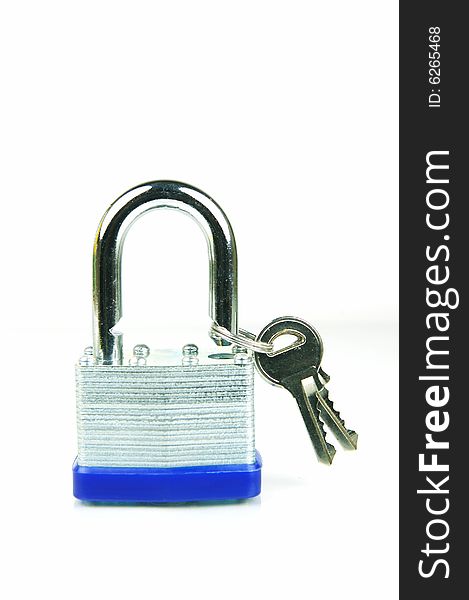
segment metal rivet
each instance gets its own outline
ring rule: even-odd
[[[134,346],[133,351],[134,356],[140,358],[146,358],[148,357],[150,353],[150,349],[147,345],[143,344],[139,344]]]
[[[84,354],[79,360],[79,365],[82,366],[92,366],[96,363],[93,356],[89,354]]]
[[[234,354],[243,353],[247,354],[247,349],[243,347],[238,345],[234,345],[232,349],[232,353]]]
[[[199,358],[196,356],[184,356],[182,360],[182,365],[185,366],[194,366],[198,365],[199,361]]]
[[[197,356],[198,354],[198,349],[197,345],[193,344],[187,344],[182,348],[182,352],[184,356]]]
[[[251,363],[252,361],[252,357],[246,353],[236,353],[234,357],[234,364],[239,365],[246,365]]]

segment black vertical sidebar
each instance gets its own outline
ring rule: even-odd
[[[468,122],[467,110],[469,25],[463,14],[465,3],[428,0],[424,2],[400,2],[400,393],[400,598],[449,599],[466,597],[469,568],[465,564],[467,523],[465,481],[469,437],[467,407],[469,400],[469,315],[467,311],[467,261],[469,257],[468,198],[465,181],[469,173],[467,144]]]

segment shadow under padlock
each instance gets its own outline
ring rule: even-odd
[[[251,353],[229,343],[238,338],[237,307],[237,254],[233,232],[225,213],[210,197],[190,185],[169,181],[159,181],[142,185],[127,192],[112,204],[102,218],[95,238],[93,260],[93,347],[87,348],[76,369],[78,438],[78,456],[73,468],[74,494],[78,499],[94,502],[171,502],[232,500],[253,497],[261,492],[261,461],[254,444],[254,365]],[[129,227],[143,214],[157,208],[168,208],[186,213],[196,221],[204,233],[208,244],[210,275],[210,316],[214,323],[211,337],[216,344],[211,352],[201,353],[196,346],[189,344],[178,350],[163,352],[141,344],[131,349],[124,346],[122,334],[115,329],[122,316],[121,281],[121,258],[124,239]]]

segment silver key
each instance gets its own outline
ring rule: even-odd
[[[268,324],[257,337],[257,341],[272,343],[281,336],[289,334],[295,336],[296,340],[288,346],[267,354],[256,353],[255,359],[258,372],[271,384],[285,388],[295,397],[319,461],[326,464],[331,464],[335,454],[335,447],[327,442],[323,422],[328,426],[331,431],[346,449],[357,449],[357,432],[347,429],[338,411],[335,410],[325,386],[330,378],[321,368],[323,345],[319,333],[310,325],[304,321],[293,317],[281,317]]]

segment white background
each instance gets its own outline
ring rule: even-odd
[[[274,598],[385,599],[397,597],[397,7],[397,1],[246,1],[94,2],[15,2],[2,10],[0,38],[3,66],[1,102],[2,228],[1,243],[1,447],[3,575],[0,584],[2,598]],[[214,506],[96,507],[82,505],[71,497],[71,465],[76,452],[73,364],[91,340],[91,249],[93,236],[102,213],[119,194],[147,179],[179,179],[203,189],[223,206],[233,226],[239,251],[240,325],[257,333],[273,317],[293,313],[314,323],[325,340],[324,368],[331,373],[330,394],[349,426],[359,431],[359,451],[347,454],[339,448],[332,468],[318,465],[293,397],[256,380],[257,446],[264,458],[262,497],[244,503]],[[178,347],[189,340],[204,344],[209,323],[207,312],[208,269],[205,242],[194,223],[177,214],[159,212],[139,221],[127,236],[124,257],[124,299],[126,344],[141,341],[157,347]]]

